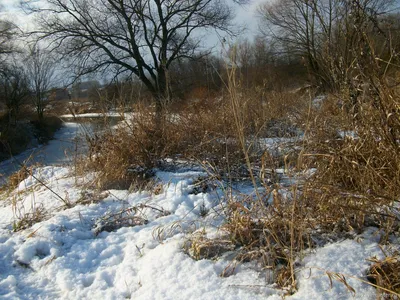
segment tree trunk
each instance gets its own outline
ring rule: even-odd
[[[157,89],[153,92],[153,96],[155,103],[155,128],[154,137],[155,146],[154,144],[155,153],[159,158],[165,146],[165,136],[164,136],[166,121],[166,105],[170,99],[170,93],[168,75],[167,71],[162,67],[158,72],[158,76]]]

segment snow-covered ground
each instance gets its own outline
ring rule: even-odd
[[[88,129],[76,123],[66,123],[49,144],[25,152],[14,159],[0,163],[0,172],[6,177],[18,168],[18,162],[31,164],[40,162],[44,167],[39,167],[13,191],[4,192],[0,197],[0,299],[201,299],[282,299],[285,293],[270,282],[270,272],[253,262],[239,264],[230,277],[220,276],[232,262],[233,252],[228,252],[215,259],[196,260],[188,255],[185,246],[193,233],[202,233],[210,237],[224,237],[224,232],[220,229],[224,222],[224,192],[218,188],[194,194],[196,179],[208,175],[200,169],[184,163],[173,172],[161,171],[156,172],[157,192],[150,191],[131,193],[125,190],[111,190],[100,193],[95,191],[91,182],[92,176],[75,177],[66,165],[83,145],[75,140]],[[383,255],[378,245],[380,234],[376,229],[370,228],[353,240],[341,240],[304,253],[304,258],[296,263],[296,276],[298,291],[287,299],[377,299],[376,290],[365,282],[366,272],[370,265],[368,259],[374,256],[382,259]],[[279,153],[290,144],[295,150],[297,139],[270,138],[261,140],[260,145],[273,153]],[[276,169],[282,183],[290,184],[299,179],[287,175],[285,169]],[[239,186],[240,193],[250,193],[255,190],[242,182]],[[334,280],[335,276],[344,279],[354,292],[341,282]],[[203,210],[208,212],[207,217],[202,214]],[[119,223],[112,220],[126,220]],[[97,117],[91,114],[86,117]]]
[[[172,172],[156,172],[160,187],[158,193],[109,190],[99,195],[90,189],[90,176],[79,178],[72,176],[68,168],[59,166],[49,166],[36,169],[34,176],[46,184],[46,188],[31,176],[22,182],[16,190],[3,197],[0,203],[0,299],[214,299],[282,299],[283,292],[268,282],[266,272],[253,262],[240,264],[230,277],[219,276],[230,263],[229,252],[214,260],[195,260],[185,253],[184,246],[192,231],[201,230],[215,236],[222,234],[217,228],[225,221],[221,212],[224,199],[220,190],[196,194],[191,193],[195,179],[206,174],[198,170],[179,170]],[[359,280],[364,279],[369,265],[367,259],[373,256],[382,257],[382,252],[378,246],[379,234],[372,227],[354,240],[344,240],[325,246],[307,254],[297,267],[298,292],[288,299],[376,299],[375,289]],[[135,226],[122,227],[110,232],[99,230],[105,217],[123,211],[129,216],[131,212],[145,221]],[[27,216],[31,216],[38,212],[42,219],[24,230],[13,232],[13,226]],[[331,286],[328,274],[343,273],[348,283],[356,292],[350,292],[343,283],[333,281]],[[211,212],[205,217],[201,216],[201,207]]]

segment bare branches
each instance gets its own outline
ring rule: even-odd
[[[4,103],[6,106],[9,120],[9,124],[16,123],[17,118],[19,114],[20,107],[29,95],[28,81],[27,77],[22,68],[15,64],[6,66],[0,71],[0,103]]]
[[[173,61],[182,57],[194,57],[201,44],[200,32],[204,29],[213,29],[225,32],[231,33],[230,24],[232,13],[228,6],[221,0],[189,0],[185,1],[165,0],[48,0],[45,8],[30,7],[30,11],[36,14],[40,29],[35,32],[41,39],[49,40],[52,50],[56,50],[65,58],[79,66],[79,75],[104,69],[111,65],[124,69],[136,75],[154,95],[164,97],[168,90],[168,69]]]
[[[29,81],[29,85],[32,92],[32,100],[37,112],[40,121],[43,117],[45,102],[47,97],[47,93],[50,88],[55,72],[55,62],[50,55],[50,54],[36,47],[30,49],[30,53],[25,62],[25,67]]]
[[[386,35],[379,25],[381,17],[394,1],[378,0],[356,0],[352,1],[344,0],[278,0],[271,4],[266,4],[259,10],[264,19],[266,29],[272,33],[274,39],[280,42],[281,47],[289,47],[306,62],[310,70],[315,76],[319,85],[326,88],[337,88],[336,83],[345,81],[347,77],[347,70],[351,69],[351,65],[356,51],[353,46],[360,42],[362,36],[361,32],[375,32],[379,35],[385,37]],[[330,72],[333,66],[339,70],[335,75]]]
[[[0,20],[0,55],[3,54],[7,54],[12,52],[12,46],[10,42],[11,42],[12,38],[15,34],[15,29],[16,29],[15,25],[10,22],[2,20]]]

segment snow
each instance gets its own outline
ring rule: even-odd
[[[67,118],[65,119],[72,118],[94,118],[109,117],[120,117],[125,115],[120,113],[114,112],[108,112],[106,113],[93,113],[75,114],[65,114],[60,116],[60,118]]]
[[[163,186],[163,192],[156,196],[150,192],[132,193],[125,191],[110,190],[106,198],[88,205],[78,204],[82,187],[76,186],[76,181],[89,183],[90,178],[74,178],[66,167],[57,166],[37,168],[33,175],[54,191],[43,187],[34,177],[27,178],[2,204],[0,208],[0,284],[0,299],[126,299],[281,299],[283,292],[268,284],[264,273],[253,263],[242,263],[229,278],[219,276],[230,262],[228,255],[215,260],[194,260],[185,253],[183,246],[190,233],[200,228],[207,230],[213,235],[219,234],[216,228],[222,224],[223,218],[216,212],[203,219],[199,215],[200,203],[218,213],[221,200],[216,193],[201,193],[196,195],[190,194],[195,179],[206,174],[200,171],[187,170],[171,172],[157,172],[157,178]],[[378,238],[371,229],[359,238],[360,242],[346,240],[320,248],[306,256],[298,272],[299,291],[289,298],[296,299],[376,299],[375,289],[349,276],[346,281],[357,291],[354,296],[340,282],[333,282],[332,289],[325,271],[338,272],[364,279],[368,263],[365,259],[381,253],[377,244]],[[142,204],[160,208],[171,213],[162,215],[155,211],[144,207],[142,213],[149,223],[132,227],[124,227],[111,232],[104,231],[95,236],[94,227],[98,219],[127,207],[138,206]],[[28,211],[39,206],[46,208],[46,217],[29,228],[15,233],[11,231],[13,222],[19,219],[10,200],[14,196],[20,211]],[[54,192],[64,197],[68,196],[68,202],[75,205],[68,209]]]
[[[314,99],[313,99],[312,103],[313,107],[317,109],[321,108],[321,107],[323,103],[326,99],[327,98],[326,95],[321,95],[319,96],[318,96]]]
[[[85,206],[77,204],[74,208],[59,210],[63,203],[41,189],[32,191],[35,196],[36,204],[42,203],[52,217],[36,224],[30,229],[11,234],[10,215],[9,222],[1,223],[0,236],[0,255],[3,259],[0,265],[0,296],[6,298],[33,298],[42,297],[71,299],[84,298],[118,299],[122,298],[149,299],[262,299],[267,294],[276,294],[275,289],[266,287],[262,275],[254,269],[247,266],[242,267],[238,273],[228,278],[219,277],[228,262],[224,260],[214,261],[195,261],[183,252],[182,245],[190,227],[189,223],[196,222],[199,218],[196,206],[201,202],[205,202],[207,206],[215,206],[217,202],[211,196],[202,194],[189,195],[193,178],[202,174],[198,172],[187,172],[177,173],[159,172],[159,178],[164,180],[164,192],[158,196],[145,193],[130,194],[125,191],[110,191],[110,196],[98,203]],[[150,211],[145,213],[150,222],[146,225],[122,228],[114,232],[102,232],[96,237],[93,232],[94,220],[108,213],[130,205],[142,203],[165,208],[173,213],[160,217]],[[77,201],[79,193],[76,187],[70,186],[74,178],[64,177],[67,173],[63,167],[53,167],[52,171],[47,167],[39,173],[43,181],[47,175],[46,185],[60,193],[64,190],[68,191],[71,203]],[[30,177],[18,187],[20,193],[34,186],[34,180]],[[0,209],[2,219],[12,211],[9,205]],[[233,285],[260,285],[260,288],[238,288]],[[163,240],[154,239],[155,232],[161,229]],[[179,228],[173,226],[179,222]]]
[[[338,132],[339,136],[343,139],[348,138],[350,138],[354,140],[354,139],[358,139],[358,136],[356,132],[351,130],[343,130]]]
[[[21,182],[15,190],[2,194],[0,204],[0,299],[195,299],[283,299],[284,291],[269,283],[266,272],[254,262],[243,263],[237,266],[230,277],[220,277],[224,269],[231,264],[232,256],[229,252],[214,260],[194,260],[185,251],[184,246],[192,233],[205,231],[208,238],[217,238],[223,235],[219,228],[224,222],[223,205],[225,200],[223,191],[216,186],[215,190],[196,194],[192,193],[196,179],[204,177],[208,173],[189,165],[170,171],[158,171],[155,178],[162,187],[158,195],[147,191],[132,193],[126,190],[108,190],[101,196],[91,188],[92,173],[81,177],[75,176],[65,164],[70,160],[61,154],[69,150],[80,129],[79,125],[68,123],[57,135],[57,139],[46,145],[18,156],[18,160],[23,161],[29,155],[34,163],[41,160],[45,166],[34,168],[32,175]],[[376,299],[376,290],[364,282],[369,265],[368,258],[383,256],[378,244],[380,233],[371,227],[353,240],[343,240],[303,253],[304,259],[296,263],[296,277],[298,284],[298,291],[287,299]],[[133,209],[142,221],[135,226],[116,228],[108,231],[102,230],[101,224],[107,217],[125,213],[128,217]],[[270,150],[284,148],[284,144],[291,144],[297,140],[272,138],[261,141]],[[33,225],[14,233],[12,228],[36,214],[38,218]],[[354,294],[342,283],[334,280],[330,283],[329,274],[332,278],[337,273],[343,275],[348,285],[355,289]],[[1,172],[9,173],[13,166],[12,160],[0,164]],[[241,183],[238,193],[253,193],[254,188]],[[201,206],[210,212],[206,217],[201,217]],[[287,176],[285,169],[274,170],[283,177]],[[88,196],[92,201],[83,202]],[[308,170],[310,174],[316,170]]]
[[[345,240],[341,242],[330,244],[318,250],[314,254],[307,256],[304,260],[304,266],[299,275],[299,292],[289,298],[294,299],[344,299],[353,298],[351,293],[344,284],[338,281],[332,280],[332,287],[327,273],[338,273],[343,275],[349,285],[355,290],[354,299],[376,299],[375,289],[360,280],[361,279],[366,280],[365,275],[370,265],[367,260],[374,256],[383,258],[383,254],[378,245],[379,237],[377,237],[374,228],[370,228],[365,233],[354,240]]]

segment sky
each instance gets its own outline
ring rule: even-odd
[[[205,36],[203,44],[200,50],[205,50],[210,49],[213,54],[218,56],[220,55],[225,56],[229,46],[240,40],[248,39],[251,40],[258,32],[258,28],[257,7],[261,4],[272,0],[250,0],[249,4],[243,6],[235,5],[236,9],[236,17],[233,24],[239,28],[245,28],[239,37],[230,38],[232,39],[227,38],[225,43],[221,41],[217,34],[213,31],[208,31],[203,35]],[[0,0],[0,7],[2,7],[2,11],[0,11],[0,17],[11,21],[19,27],[23,31],[28,31],[33,29],[33,25],[32,16],[28,16],[18,7],[20,0]],[[25,46],[26,42],[22,41],[23,47]],[[225,0],[229,2],[233,0]],[[109,80],[103,78],[105,81]]]
[[[236,5],[236,17],[233,23],[239,26],[243,26],[247,28],[240,37],[242,38],[251,38],[257,34],[258,29],[257,20],[258,22],[257,13],[257,7],[262,3],[269,1],[270,0],[250,0],[249,4],[241,6]],[[3,16],[17,24],[23,30],[27,28],[32,25],[30,21],[30,17],[27,17],[18,7],[20,0],[0,0],[0,4],[3,8],[3,12],[0,12],[0,16]],[[208,43],[212,44],[218,41],[217,37],[210,37]]]

